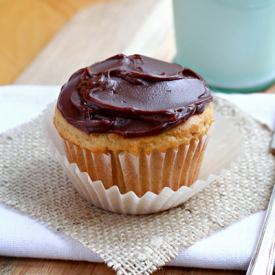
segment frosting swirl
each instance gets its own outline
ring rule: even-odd
[[[72,75],[66,84],[62,87],[58,100],[57,107],[67,121],[77,128],[87,133],[116,133],[128,138],[152,135],[158,134],[185,121],[192,115],[202,113],[207,103],[212,102],[212,97],[203,79],[194,72],[179,65],[161,61],[140,55],[125,56],[121,53],[110,58],[79,70]]]

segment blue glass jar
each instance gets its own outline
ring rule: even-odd
[[[251,92],[269,86],[275,79],[275,0],[174,0],[174,11],[177,53],[175,61],[193,69],[202,75],[206,80],[210,86],[227,91]]]

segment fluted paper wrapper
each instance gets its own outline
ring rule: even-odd
[[[210,144],[207,148],[203,164],[202,159],[207,141],[207,136],[203,136],[199,139],[193,141],[188,145],[182,145],[177,148],[172,148],[163,153],[155,151],[149,154],[141,152],[138,156],[124,152],[94,153],[62,139],[53,125],[54,104],[50,104],[44,113],[45,129],[48,135],[52,151],[58,161],[62,165],[74,186],[83,197],[96,206],[114,212],[128,214],[147,214],[162,211],[180,205],[208,185],[223,171],[228,167],[237,154],[240,147],[241,138],[238,139],[238,133],[234,133],[234,141],[226,144],[227,135],[236,129],[230,121],[223,121],[221,117],[216,118],[216,125],[211,134]],[[221,150],[226,147],[225,153]],[[225,159],[224,153],[228,154]]]
[[[155,151],[148,153],[141,152],[136,155],[131,154],[127,152],[119,152],[95,153],[80,147],[66,140],[64,141],[66,154],[70,163],[76,163],[80,171],[88,173],[92,181],[101,180],[106,189],[116,185],[122,194],[132,191],[141,198],[146,192],[150,191],[156,194],[160,193],[164,187],[168,187],[173,190],[177,190],[183,185],[188,186],[192,184],[197,178],[207,138],[205,135],[199,139],[194,140],[188,145],[182,145],[177,148],[171,148],[164,152]]]

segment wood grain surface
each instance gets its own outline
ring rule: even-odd
[[[69,18],[82,8],[98,0],[64,0],[60,1],[52,0],[0,0],[0,31],[1,35],[0,52],[0,84],[8,84],[15,80],[16,78],[53,36],[65,24]]]
[[[0,257],[0,274],[15,275],[82,275],[112,275],[116,273],[104,264],[96,263],[79,262],[67,261],[47,260],[25,259],[18,259],[14,258]],[[165,267],[153,273],[155,275],[242,275],[246,273],[243,271],[214,270],[206,269],[180,268],[178,267]]]
[[[20,84],[63,84],[74,71],[84,66],[86,66],[110,56],[122,52],[127,54],[136,53],[141,53],[165,60],[171,60],[175,53],[172,13],[172,6],[170,0],[118,0],[114,1],[104,1],[88,7],[80,12],[69,21],[64,27],[37,56],[30,65],[17,79],[15,83]]]

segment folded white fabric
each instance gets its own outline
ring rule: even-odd
[[[49,258],[93,261],[97,262],[101,261],[100,257],[91,252],[76,241],[60,233],[51,231],[44,225],[2,204],[0,204],[0,255],[27,257]],[[169,265],[212,268],[245,269],[248,263],[256,241],[264,216],[264,212],[259,212],[236,223],[216,233],[209,237],[198,242],[191,247],[181,252]],[[2,86],[0,89],[0,132],[13,128],[36,117],[45,107],[48,103],[56,99],[59,92],[59,87],[53,86]],[[238,95],[234,94],[229,95],[219,94],[223,97],[236,104],[242,109],[257,119],[271,127],[275,126],[275,95],[265,94]]]

